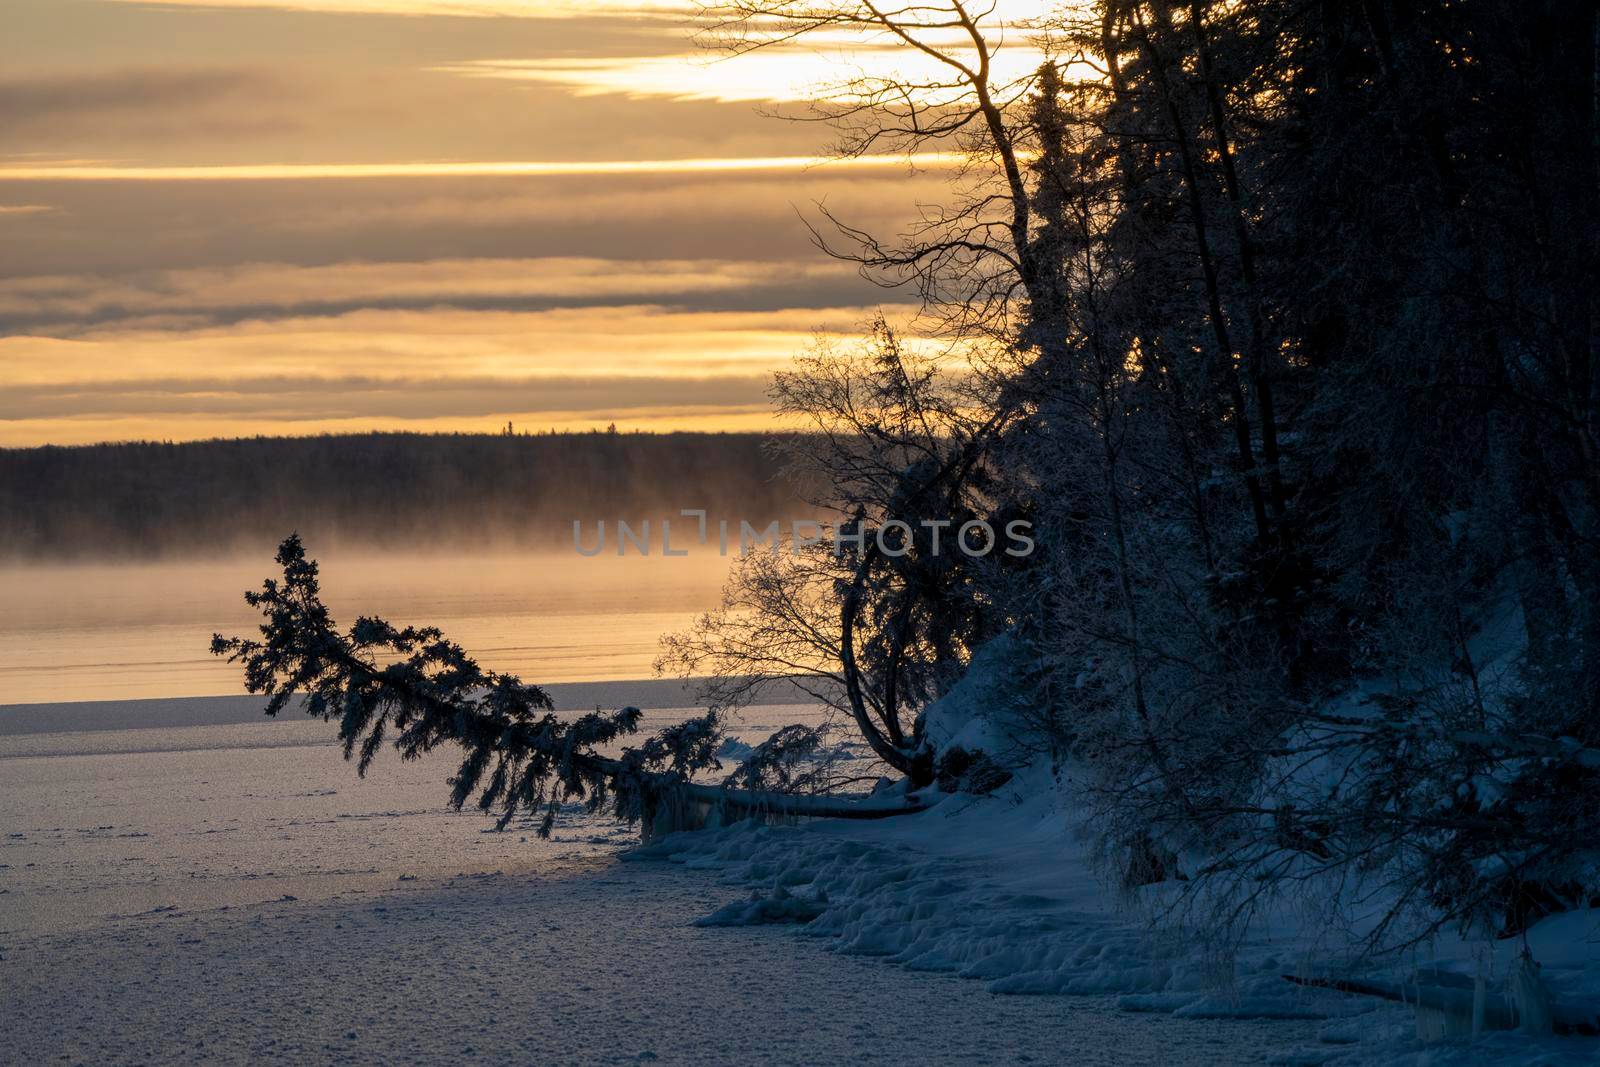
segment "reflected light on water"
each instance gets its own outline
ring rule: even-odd
[[[648,678],[660,635],[687,626],[699,614],[716,606],[730,560],[710,554],[668,559],[548,553],[539,555],[327,556],[321,560],[324,593],[337,622],[346,626],[359,614],[378,614],[398,624],[437,625],[486,665],[540,683]],[[268,556],[222,562],[8,567],[0,572],[6,612],[0,618],[0,704],[242,694],[239,668],[210,657],[208,647],[212,633],[251,634],[260,619],[241,597],[275,570]]]

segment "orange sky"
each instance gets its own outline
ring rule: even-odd
[[[876,306],[905,315],[907,294],[878,289],[816,250],[799,215],[821,201],[857,225],[892,231],[942,191],[944,161],[883,158],[819,165],[828,130],[757,113],[803,102],[840,59],[843,40],[728,61],[694,49],[689,9],[670,2],[507,0],[7,0],[7,33],[0,43],[0,305],[0,446],[378,429],[495,431],[509,420],[529,428],[754,428],[772,424],[765,383],[818,332],[853,335]],[[886,47],[853,48],[850,61],[882,72],[905,60]]]

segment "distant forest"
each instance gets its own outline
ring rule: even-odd
[[[703,506],[714,521],[720,517],[763,521],[803,513],[792,485],[780,475],[781,461],[766,448],[770,435],[693,433],[647,434],[594,432],[570,434],[429,435],[401,433],[0,449],[0,559],[156,558],[174,555],[214,555],[269,549],[293,529],[317,545],[342,547],[455,546],[545,547],[571,539],[571,521],[582,518],[591,544],[595,520],[636,520]]]

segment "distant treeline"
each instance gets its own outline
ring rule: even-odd
[[[571,434],[431,435],[401,433],[0,449],[0,559],[148,558],[267,550],[292,529],[323,547],[548,546],[571,537],[572,521],[613,520],[675,515],[680,508],[706,508],[712,518],[767,520],[799,514],[798,496],[767,447],[771,435],[694,433],[646,434],[596,432]]]

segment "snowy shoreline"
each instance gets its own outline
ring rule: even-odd
[[[1268,1020],[1299,1023],[1300,1045],[1275,1046],[1269,1059],[1279,1063],[1590,1063],[1600,1054],[1600,1041],[1587,1038],[1532,1038],[1513,1032],[1483,1034],[1474,1042],[1423,1043],[1417,1039],[1414,1012],[1390,1003],[1290,985],[1284,974],[1315,974],[1335,957],[1319,936],[1289,922],[1258,931],[1227,957],[1176,928],[1154,933],[1138,901],[1121,901],[1063,829],[1069,818],[1050,809],[1049,790],[1032,785],[986,798],[955,795],[926,812],[882,823],[819,822],[796,827],[744,824],[670,837],[630,854],[635,859],[664,859],[718,875],[722,883],[747,890],[745,895],[699,921],[713,927],[799,923],[798,931],[842,955],[871,957],[912,971],[956,974],[993,993],[1111,997],[1120,1010],[1189,1019]],[[1529,933],[1537,957],[1573,960],[1576,978],[1586,978],[1583,930],[1566,921]],[[1460,964],[1461,945],[1444,938],[1436,948],[1439,965]],[[1600,922],[1591,918],[1584,929],[1591,941]],[[1497,966],[1515,946],[1503,942]]]
[[[1096,1065],[1265,1063],[1273,1047],[1307,1036],[1307,1024],[1171,1019],[1118,1011],[1113,998],[1004,998],[949,976],[927,975],[834,953],[782,929],[704,929],[691,922],[734,894],[702,875],[671,864],[599,863],[557,878],[513,873],[327,907],[294,901],[219,914],[170,913],[126,920],[95,931],[43,936],[6,945],[9,1054],[21,1062],[245,1062],[265,1059],[345,1063],[412,1061],[564,1064],[1057,1063]]]
[[[636,849],[637,831],[566,808],[549,843],[522,826],[489,834],[486,819],[443,807],[449,760],[384,763],[358,780],[318,720],[3,736],[0,956],[13,1013],[7,1029],[22,1060],[234,1060],[294,1054],[341,1062],[466,1055],[545,1062],[635,1062],[647,1051],[668,1062],[812,1062],[844,1055],[863,1061],[868,1034],[885,1063],[913,1051],[921,1063],[1058,1061],[1063,1040],[1077,1063],[1591,1062],[1596,1042],[1492,1034],[1472,1045],[1418,1046],[1409,1010],[1291,987],[1278,976],[1314,965],[1294,938],[1245,945],[1230,983],[1194,944],[1153,938],[1075,845],[1058,792],[1022,780],[990,797],[951,796],[924,814],[871,823],[830,821],[699,831]],[[396,990],[465,980],[471,1009],[452,996],[430,1005],[427,1035],[393,1022],[414,1007]],[[503,1028],[502,1017],[538,1017],[552,997],[563,1005],[557,1030]],[[755,739],[802,709],[754,708],[743,725]],[[672,1019],[711,1003],[726,1009],[678,1034]],[[729,1028],[725,1013],[766,1023]],[[250,1011],[293,994],[257,1018]]]
[[[681,864],[618,862],[638,831],[566,809],[549,843],[526,830],[487,834],[488,819],[444,809],[442,783],[451,761],[387,762],[357,780],[318,721],[289,721],[0,737],[0,984],[6,989],[5,1054],[19,1062],[258,1062],[264,1059],[352,1063],[426,1060],[543,1063],[885,1063],[1060,1062],[1065,1050],[1081,1064],[1266,1062],[1267,1051],[1309,1037],[1309,1024],[1159,1018],[1121,1012],[1114,998],[997,998],[975,983],[849,957],[784,928],[714,929],[694,924],[745,893]],[[796,707],[774,707],[748,717],[756,734],[796,715]]]

